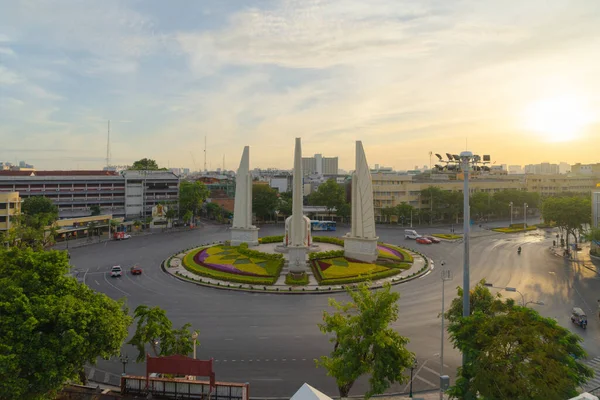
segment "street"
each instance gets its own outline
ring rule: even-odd
[[[305,382],[330,395],[337,395],[335,381],[322,369],[315,368],[315,359],[330,352],[333,346],[317,328],[330,296],[345,300],[346,294],[292,295],[252,294],[202,287],[179,281],[160,270],[160,262],[180,250],[210,242],[229,239],[229,233],[225,226],[208,225],[198,230],[135,237],[127,241],[111,242],[71,249],[71,263],[77,270],[79,279],[91,287],[116,299],[125,297],[131,313],[140,304],[163,307],[176,328],[188,322],[200,330],[198,358],[215,358],[217,381],[250,382],[253,395],[263,397],[290,396]],[[501,234],[475,227],[471,241],[471,286],[483,278],[497,287],[514,287],[524,294],[526,301],[543,301],[545,305],[529,305],[545,316],[555,318],[561,324],[584,338],[584,346],[591,358],[600,356],[600,328],[595,309],[600,286],[599,276],[593,267],[571,263],[549,251],[554,236],[541,230],[525,234]],[[393,328],[410,339],[409,349],[415,353],[419,361],[414,380],[414,390],[435,389],[439,384],[439,373],[441,292],[440,261],[445,260],[445,268],[453,272],[453,280],[446,283],[445,298],[446,310],[456,295],[456,286],[462,286],[463,244],[459,242],[422,245],[404,239],[404,228],[387,226],[377,230],[381,241],[417,249],[434,260],[435,268],[433,272],[419,279],[394,286],[393,290],[401,293],[399,317]],[[100,360],[90,374],[93,379],[114,383],[123,367],[117,357],[111,360]],[[454,373],[461,360],[460,354],[446,341],[444,352],[444,371],[454,382]],[[589,323],[586,331],[570,323],[570,314],[573,305],[588,311]],[[130,360],[126,367],[128,373],[144,375],[144,364],[133,363],[137,354],[130,345],[123,347]],[[262,226],[259,236],[282,234],[282,225]],[[112,265],[121,265],[125,272],[121,278],[111,278],[108,273]],[[361,394],[367,385],[364,379],[355,385],[351,394]],[[131,276],[129,266],[137,264],[144,268],[141,275]],[[393,385],[388,392],[408,392],[408,385]],[[520,293],[502,291],[502,296],[521,301]],[[419,233],[448,232],[447,228],[418,229]],[[348,231],[347,227],[338,227],[338,231],[326,233],[333,236],[342,236]],[[523,248],[522,255],[516,254],[519,246]]]

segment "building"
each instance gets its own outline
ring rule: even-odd
[[[587,175],[600,176],[600,163],[590,164],[584,164],[578,163],[571,166],[571,173],[574,175]]]
[[[595,228],[600,228],[600,190],[592,192],[592,226]]]
[[[338,157],[323,157],[322,154],[315,154],[314,157],[302,157],[302,166],[303,174],[306,175],[316,174],[323,175],[338,175]]]
[[[10,229],[13,222],[14,217],[20,214],[21,210],[21,199],[18,192],[5,192],[0,194],[0,232],[5,231]]]
[[[537,164],[532,164],[526,165],[524,170],[525,174],[540,174],[555,175],[559,174],[559,164],[551,164],[547,162]]]
[[[518,165],[509,165],[508,168],[508,173],[512,175],[513,174],[523,174],[524,172],[522,166]]]
[[[170,171],[123,170],[122,176],[125,186],[125,219],[148,217],[152,214],[152,208],[159,204],[167,204],[171,207],[178,208],[179,188],[179,177]]]
[[[270,187],[276,189],[280,193],[284,193],[292,190],[293,180],[293,174],[289,172],[281,174],[275,175],[269,179],[269,183]]]
[[[110,214],[115,217],[138,218],[142,216],[150,216],[153,206],[162,202],[177,203],[179,178],[170,172],[164,171],[126,171],[122,172],[89,170],[87,171],[0,171],[0,193],[7,192],[19,192],[19,196],[23,199],[34,196],[42,196],[50,199],[58,206],[60,219],[86,217],[91,215],[93,207],[98,206],[103,214]]]

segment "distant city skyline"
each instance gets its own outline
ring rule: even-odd
[[[547,161],[597,163],[600,132],[600,58],[598,51],[600,28],[597,0],[581,0],[576,2],[537,0],[511,4],[456,0],[416,3],[408,0],[272,1],[211,0],[184,3],[107,1],[53,2],[34,0],[23,2],[0,0],[0,160],[15,162],[25,159],[40,169],[100,169],[106,165],[107,120],[111,119],[111,161],[120,166],[148,156],[161,165],[203,170],[205,136],[207,140],[207,165],[216,170],[225,156],[227,169],[236,169],[244,146],[251,145],[250,166],[290,167],[295,137],[302,137],[304,155],[339,156],[339,167],[348,170],[354,166],[354,142],[361,139],[369,159],[401,171],[429,163],[429,153],[458,153],[466,148],[478,154],[490,154],[498,164],[523,165]]]

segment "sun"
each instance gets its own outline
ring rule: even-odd
[[[546,140],[554,142],[570,141],[576,138],[586,126],[593,121],[593,116],[586,103],[579,98],[574,96],[558,96],[540,100],[528,107],[525,115],[527,128],[538,133]]]

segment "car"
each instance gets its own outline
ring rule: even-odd
[[[422,236],[415,232],[417,231],[410,229],[408,229],[404,231],[405,239],[416,239]]]
[[[416,239],[416,242],[420,244],[432,244],[432,241],[424,237],[420,237]]]
[[[133,275],[137,275],[142,274],[142,268],[137,265],[135,265],[130,268],[130,273]]]
[[[433,243],[439,243],[441,242],[440,239],[437,238],[432,236],[428,236],[425,238],[429,240]]]
[[[110,272],[110,276],[113,277],[121,277],[122,275],[122,270],[121,266],[113,266]]]

